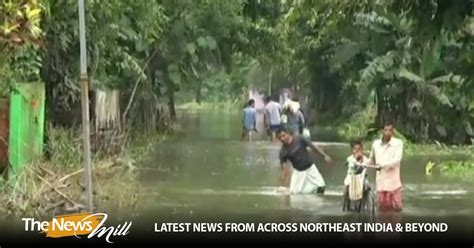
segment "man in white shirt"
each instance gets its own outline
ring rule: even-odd
[[[374,141],[370,153],[370,158],[371,163],[381,167],[380,168],[376,175],[376,183],[378,195],[378,206],[381,211],[401,211],[403,207],[402,202],[402,197],[401,193],[402,185],[400,178],[400,166],[403,155],[403,142],[399,139],[393,137],[394,131],[394,125],[390,122],[388,122],[384,125],[382,138]]]
[[[276,137],[276,133],[281,127],[281,108],[280,104],[274,101],[272,101],[270,96],[265,97],[265,106],[264,117],[265,121],[264,122],[268,130],[271,134],[271,141],[275,143]]]

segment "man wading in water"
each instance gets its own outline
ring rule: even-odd
[[[252,99],[250,99],[247,104],[242,113],[242,120],[241,118],[242,124],[242,128],[241,141],[243,141],[248,137],[248,141],[252,141],[252,134],[253,132],[257,132],[256,128],[257,116],[256,118],[255,101]]]
[[[403,142],[399,139],[393,137],[395,131],[392,122],[386,122],[382,131],[382,138],[377,140],[373,143],[369,158],[372,164],[378,165],[381,169],[376,173],[376,183],[378,195],[378,206],[381,211],[388,212],[394,211],[397,212],[402,211],[402,192],[401,194],[402,184],[400,178],[400,166],[403,155]]]
[[[293,135],[284,129],[277,130],[277,137],[283,144],[280,151],[280,159],[282,171],[282,177],[283,185],[287,187],[290,172],[290,168],[287,162],[290,161],[294,169],[291,175],[291,180],[289,184],[290,194],[297,194],[324,193],[325,189],[325,184],[324,180],[315,164],[313,162],[307,149],[309,147],[315,152],[321,154],[326,162],[327,163],[332,163],[331,159],[324,151],[313,144],[308,138],[298,135]]]
[[[271,142],[275,142],[276,138],[276,133],[281,127],[281,108],[280,104],[272,100],[270,96],[267,96],[265,100],[266,106],[265,104],[264,118],[264,122],[271,136]]]

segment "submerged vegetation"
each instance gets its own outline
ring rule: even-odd
[[[425,171],[426,175],[430,176],[434,174],[440,173],[446,176],[454,177],[459,178],[466,180],[472,180],[474,173],[474,160],[471,156],[471,159],[466,161],[460,161],[450,160],[437,163],[430,161],[426,164]]]
[[[443,162],[439,165],[441,168],[441,172],[446,175],[457,177],[460,177],[467,180],[472,180],[473,177],[474,179],[474,160],[471,160],[467,161],[447,161]]]

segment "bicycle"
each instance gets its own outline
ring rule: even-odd
[[[371,187],[369,180],[367,178],[367,168],[378,169],[380,168],[376,166],[359,165],[358,173],[354,175],[358,175],[362,174],[364,179],[363,186],[362,198],[359,200],[351,200],[349,197],[349,190],[345,190],[343,197],[343,211],[355,211],[359,214],[363,212],[368,213],[370,216],[372,221],[375,221],[376,211],[377,208],[376,203],[376,186]]]

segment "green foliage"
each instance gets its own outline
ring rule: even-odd
[[[51,157],[52,164],[66,168],[74,168],[80,165],[82,161],[82,141],[78,133],[73,130],[62,128],[52,128],[48,130],[48,138],[49,140],[47,150]]]
[[[39,77],[39,71],[42,62],[37,49],[42,37],[42,32],[40,28],[41,15],[45,7],[35,0],[19,1],[8,0],[0,2],[0,19],[2,23],[0,26],[0,97],[8,96],[12,84],[18,82],[26,82],[37,81]]]
[[[372,121],[375,117],[376,112],[374,106],[368,106],[365,110],[355,113],[351,118],[341,125],[339,126],[338,130],[338,134],[343,137],[347,140],[358,139],[366,137],[370,131],[372,131],[371,127]]]
[[[2,25],[0,25],[0,53],[5,53],[31,43],[37,43],[41,37],[42,33],[40,28],[41,14],[43,10],[43,6],[36,0],[19,1],[13,0],[5,0],[0,3],[0,16],[2,19]]]
[[[249,87],[273,94],[281,88],[293,87],[302,98],[309,97],[311,108],[328,121],[344,119],[347,123],[342,132],[357,136],[363,128],[348,122],[357,113],[374,104],[375,113],[365,117],[364,126],[378,126],[387,118],[391,117],[396,120],[398,129],[411,140],[421,141],[436,140],[449,143],[471,143],[474,116],[473,55],[473,4],[471,0],[448,1],[368,1],[250,0],[241,1],[227,0],[187,0],[153,1],[113,0],[109,1],[89,0],[86,4],[88,70],[93,87],[121,88],[124,98],[135,96],[139,99],[131,99],[130,117],[138,119],[153,116],[159,106],[169,105],[169,114],[174,115],[175,100],[203,102],[232,101],[243,97]],[[40,75],[47,86],[48,109],[61,115],[79,107],[77,2],[64,0],[23,1],[6,1],[0,5],[0,13],[6,20],[0,30],[0,71],[0,80],[7,83],[1,86],[8,90],[8,81],[36,81]],[[42,50],[33,46],[41,38]]]
[[[445,161],[436,166],[439,166],[442,174],[447,175],[452,177],[456,177],[468,180],[471,180],[474,176],[474,161],[470,160],[466,161]]]
[[[474,146],[454,146],[456,145],[449,146],[442,144],[438,143],[424,144],[418,144],[407,141],[404,145],[404,155],[411,156],[429,156],[433,155],[446,156],[458,156],[467,157],[467,158],[471,157],[474,150]]]
[[[470,143],[471,132],[469,128],[473,122],[471,110],[459,100],[472,96],[474,89],[472,83],[474,73],[467,68],[472,67],[473,59],[466,59],[465,54],[472,54],[472,34],[470,26],[472,21],[472,1],[467,0],[451,2],[436,0],[432,1],[359,1],[355,2],[335,1],[294,1],[285,21],[294,29],[289,29],[288,37],[294,37],[299,43],[293,43],[296,48],[295,59],[305,60],[312,73],[310,87],[317,100],[315,106],[320,112],[337,112],[349,118],[346,113],[353,112],[354,106],[364,106],[375,100],[377,113],[371,120],[379,126],[389,115],[397,121],[397,127],[412,140],[423,141],[432,139],[452,143]],[[439,131],[441,125],[446,131],[443,136]],[[372,91],[375,98],[367,97]],[[315,57],[319,57],[318,63],[314,63]],[[357,99],[353,95],[366,97]],[[346,128],[343,132],[354,132]],[[350,125],[357,126],[357,122]]]
[[[366,68],[361,72],[361,81],[364,82],[371,82],[375,79],[378,74],[384,74],[392,68],[395,62],[395,58],[399,56],[398,55],[395,51],[390,51],[385,54],[374,58],[372,61],[368,62],[368,64]]]
[[[157,40],[162,32],[167,19],[163,12],[163,8],[151,1],[142,2],[130,1],[114,1],[105,2],[99,1],[86,1],[86,21],[87,29],[86,36],[88,44],[89,71],[93,86],[114,88],[131,89],[131,83],[138,77],[146,78],[142,71],[142,65],[147,57],[152,53],[153,45]],[[48,1],[48,14],[42,24],[46,37],[45,44],[46,48],[43,52],[43,79],[48,85],[47,91],[51,99],[66,109],[77,102],[79,98],[78,76],[78,29],[77,10],[77,3],[73,1],[61,1]]]

